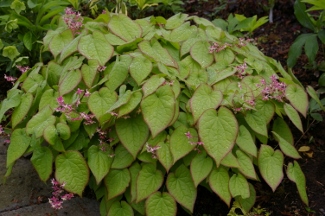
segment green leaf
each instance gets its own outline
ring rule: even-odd
[[[274,151],[270,146],[262,144],[259,152],[258,161],[258,166],[261,174],[263,178],[270,187],[272,188],[273,192],[274,192],[282,180],[283,178],[283,167],[284,157],[281,151],[279,150]]]
[[[165,28],[168,29],[174,29],[178,27],[183,24],[186,19],[187,19],[188,15],[186,14],[179,13],[177,14],[176,14],[168,19],[165,25]]]
[[[193,158],[191,162],[190,169],[193,181],[195,186],[197,187],[201,181],[205,179],[208,176],[212,169],[213,165],[213,160],[208,156],[207,155],[205,151],[204,151],[200,153],[199,153]]]
[[[159,161],[163,166],[166,170],[168,172],[170,171],[168,170],[172,167],[173,163],[173,156],[170,149],[170,143],[166,142],[168,143],[163,142],[159,142],[157,145],[161,147],[157,150],[157,157]]]
[[[257,148],[254,140],[251,134],[247,128],[243,125],[240,125],[239,128],[238,137],[237,135],[236,143],[240,148],[240,149],[249,154],[255,157],[257,157]]]
[[[172,89],[169,85],[165,85],[158,88],[156,92],[143,99],[140,106],[141,106],[142,113],[145,121],[149,127],[152,135],[154,137],[166,128],[173,119],[175,110],[175,105],[174,107],[175,101],[174,94]]]
[[[292,68],[296,63],[298,59],[302,52],[302,48],[305,44],[310,38],[314,37],[314,34],[310,33],[306,34],[302,34],[298,36],[290,47],[288,54],[287,65]]]
[[[59,96],[58,92],[53,89],[49,89],[45,91],[43,93],[39,103],[39,110],[42,110],[44,107],[49,106],[50,106],[50,108],[54,110],[59,106],[57,100],[57,99]]]
[[[144,95],[143,96],[144,98],[153,93],[161,86],[166,82],[165,78],[161,77],[158,75],[153,75],[143,84],[142,89]]]
[[[190,171],[183,165],[182,165],[178,167],[174,173],[169,173],[168,177],[167,178],[167,188],[169,193],[173,196],[175,200],[187,209],[192,213],[193,211],[195,201],[197,193],[195,186],[191,177]]]
[[[81,196],[88,182],[89,178],[89,172],[87,164],[80,152],[76,151],[66,151],[56,157],[55,162],[55,177],[60,184],[66,183],[64,189],[70,192],[77,194]]]
[[[229,189],[232,196],[233,197],[240,196],[244,199],[249,198],[250,196],[249,184],[248,184],[247,180],[244,176],[239,173],[237,174],[233,174],[229,181]]]
[[[209,86],[205,84],[201,84],[195,91],[191,99],[190,100],[191,109],[193,116],[194,124],[199,118],[203,112],[211,108],[216,109],[221,103],[223,99],[223,95],[220,91],[216,90],[214,90]]]
[[[71,135],[71,131],[69,126],[66,123],[61,122],[57,123],[56,128],[56,129],[60,138],[64,139],[62,140],[67,140],[69,139]]]
[[[33,40],[33,36],[31,32],[30,31],[26,33],[25,32],[23,39],[24,46],[30,51],[32,50],[32,46],[34,41]]]
[[[149,57],[154,59],[156,62],[160,62],[166,66],[177,67],[177,63],[176,62],[171,56],[166,49],[162,47],[160,43],[156,40],[151,41],[151,43],[148,41],[145,40],[138,44],[138,46],[142,53],[143,53]]]
[[[140,85],[141,84],[143,80],[145,80],[152,70],[152,62],[148,59],[141,55],[134,57],[131,64],[129,68],[130,73],[131,77],[135,80],[138,85]]]
[[[112,16],[109,23],[108,22],[108,27],[113,33],[121,38],[125,41],[128,42],[141,37],[142,33],[141,27],[127,16],[123,14],[119,13],[120,14],[114,15]]]
[[[55,35],[52,39],[49,45],[50,50],[54,57],[55,57],[61,53],[61,52],[74,38],[72,31],[69,29],[66,30],[60,33]]]
[[[174,163],[178,160],[186,155],[194,149],[198,140],[198,135],[196,130],[192,128],[188,128],[182,125],[175,129],[175,131],[171,134],[170,141],[170,151],[173,157],[173,161]],[[188,133],[190,134],[190,138],[189,138],[185,135]]]
[[[305,44],[305,53],[307,56],[310,63],[313,63],[315,61],[317,53],[318,53],[319,47],[317,37],[317,35],[315,34],[309,37]]]
[[[275,137],[275,138],[278,142],[282,152],[286,155],[292,158],[297,159],[301,158],[301,157],[296,149],[293,144],[290,143],[285,139],[275,132],[273,130],[272,132]]]
[[[106,186],[108,194],[106,198],[111,199],[119,195],[124,193],[126,189],[129,185],[130,181],[130,174],[128,170],[129,169],[123,169],[119,170],[111,169],[104,179],[104,182]]]
[[[115,126],[117,134],[120,140],[123,145],[130,153],[135,159],[140,151],[147,140],[149,135],[149,129],[142,117],[142,115],[137,115],[136,117],[126,118],[128,119],[121,118],[116,121]]]
[[[7,98],[6,98],[1,102],[0,117],[0,122],[2,119],[4,114],[10,109],[14,107],[17,107],[21,102],[21,90],[15,89],[10,89],[7,94]]]
[[[300,23],[302,25],[307,28],[308,28],[313,31],[315,31],[315,27],[313,23],[311,18],[306,11],[306,5],[299,0],[294,2],[294,13],[297,19]]]
[[[93,92],[90,96],[88,100],[88,106],[91,111],[96,117],[99,120],[106,114],[106,115],[108,119],[110,118],[110,114],[106,113],[107,110],[117,101],[117,96],[116,92],[112,91],[105,87],[104,87],[99,90],[100,91]]]
[[[324,110],[325,112],[325,108],[320,100],[320,99],[316,92],[312,86],[307,86],[306,88],[308,93],[310,97],[316,101],[320,108]],[[319,85],[321,86],[323,85],[320,85],[320,81],[322,77],[325,77],[325,73],[323,73],[321,77],[319,79]]]
[[[303,133],[303,128],[301,120],[299,115],[297,111],[289,104],[284,104],[284,110],[286,114],[296,127]]]
[[[230,207],[230,204],[232,197],[229,190],[229,180],[230,180],[229,176],[228,171],[225,167],[221,166],[217,167],[219,168],[214,168],[209,176],[209,184],[212,190]]]
[[[120,117],[128,114],[134,110],[140,104],[142,97],[142,93],[139,91],[135,91],[137,92],[132,92],[131,96],[128,102],[120,107],[118,110],[118,117]]]
[[[7,157],[7,168],[23,155],[29,146],[30,144],[31,139],[26,133],[25,129],[17,129],[13,131],[10,138],[10,144],[8,148]]]
[[[132,207],[126,202],[124,201],[118,202],[120,201],[115,201],[111,206],[108,212],[108,215],[113,216],[122,216],[120,215],[127,216],[133,216],[134,214]]]
[[[129,67],[131,63],[132,59],[130,56],[126,55],[121,55],[119,61],[117,61],[114,65],[112,69],[108,75],[108,80],[105,84],[107,87],[108,88],[113,91],[120,87],[128,76],[129,71]]]
[[[294,161],[294,163],[289,163],[287,168],[286,173],[288,177],[291,181],[295,182],[300,196],[302,200],[307,206],[309,205],[308,198],[306,191],[306,181],[305,176],[299,165],[297,161]]]
[[[78,49],[80,53],[88,59],[94,59],[98,61],[100,65],[104,66],[111,57],[113,55],[114,49],[109,43],[106,39],[103,33],[96,31],[91,34],[81,37],[81,38],[78,45]]]
[[[83,35],[79,35],[75,38],[61,50],[61,53],[58,61],[59,63],[63,61],[65,59],[70,56],[79,49],[78,48],[79,41],[82,36]]]
[[[193,28],[191,28],[190,23],[191,22],[185,22],[180,26],[173,30],[171,32],[169,36],[170,37],[170,41],[175,42],[181,42],[186,40],[190,38],[193,31]]]
[[[222,165],[226,167],[235,168],[239,168],[239,164],[237,158],[232,154],[234,153],[230,152],[222,159],[221,164]]]
[[[286,97],[290,102],[294,108],[298,111],[305,117],[306,117],[306,115],[308,107],[308,98],[307,94],[304,90],[303,88],[296,84],[290,84],[286,87],[286,91],[285,93]]]
[[[3,57],[7,57],[12,61],[17,57],[20,55],[20,54],[15,46],[7,46],[3,48],[2,55]]]
[[[236,140],[238,131],[238,124],[236,119],[232,112],[225,107],[221,107],[218,111],[211,109],[208,110],[203,113],[198,121],[199,135],[203,144],[203,146],[207,152],[215,161],[218,167],[221,161],[232,149]]]
[[[62,143],[58,136],[58,134],[55,126],[54,125],[50,125],[46,127],[43,132],[43,136],[46,141],[51,145],[53,146],[54,145],[58,143],[62,145]],[[61,150],[64,151],[64,149]]]
[[[137,197],[136,202],[139,202],[151,195],[153,193],[157,191],[161,186],[164,180],[164,178],[163,173],[159,170],[156,169],[156,165],[154,164],[143,164],[142,168],[139,173],[138,175],[137,182]]]
[[[214,53],[214,57],[216,62],[221,62],[226,65],[227,65],[231,64],[234,60],[235,59],[235,55],[232,51],[232,50],[228,48],[226,49],[219,51],[221,52],[216,52]]]
[[[115,154],[113,162],[111,168],[116,169],[122,169],[128,167],[134,160],[134,158],[133,157],[123,145],[119,144],[115,149]]]
[[[39,176],[42,181],[46,182],[49,178],[52,173],[53,161],[53,155],[51,150],[47,147],[37,146],[38,147],[34,148],[32,158],[31,156],[31,161]]]
[[[252,159],[242,151],[241,150],[237,150],[236,152],[237,160],[239,164],[239,170],[242,174],[248,178],[255,180],[257,180],[257,176],[255,171]]]
[[[276,133],[282,138],[286,140],[286,142],[287,142],[292,145],[294,144],[294,139],[290,129],[286,122],[281,118],[279,117],[274,120],[272,130]]]
[[[209,53],[210,44],[208,42],[204,41],[198,41],[191,47],[191,51],[190,52],[193,59],[200,64],[202,68],[205,68],[209,66],[213,63],[214,59],[214,58],[213,54]]]
[[[130,183],[130,198],[131,202],[135,202],[137,194],[137,179],[139,172],[141,169],[141,165],[137,162],[135,162],[129,167],[130,177],[131,178]]]
[[[256,199],[256,192],[253,185],[249,183],[249,185],[250,197],[245,199],[244,200],[241,196],[234,198],[237,200],[241,207],[241,210],[245,212],[242,213],[246,214],[249,213],[251,208],[254,206]]]
[[[47,106],[41,110],[35,115],[30,119],[26,126],[26,130],[27,134],[35,134],[36,138],[42,137],[44,129],[50,125],[54,125],[55,121],[56,121],[56,117],[52,115],[53,112],[49,106]]]
[[[250,110],[246,113],[245,118],[246,123],[251,127],[251,129],[257,133],[266,137],[268,136],[267,127],[266,127],[272,118],[274,114],[274,105],[268,101],[256,100],[255,110]]]
[[[42,75],[38,74],[30,74],[23,83],[22,85],[22,89],[26,92],[35,93],[37,89],[44,80],[44,77]]]
[[[159,191],[149,196],[146,201],[146,212],[148,216],[164,216],[168,215],[172,216],[173,215],[175,216],[177,212],[177,206],[176,202],[170,194],[166,192],[159,192]]]
[[[90,88],[93,86],[93,85],[95,81],[98,76],[98,70],[99,64],[97,60],[88,60],[88,64],[83,64],[81,70],[81,72],[83,80],[89,89]]]
[[[80,82],[82,78],[82,75],[80,70],[72,70],[74,71],[69,71],[63,79],[59,84],[59,93],[61,96],[66,94],[69,93],[76,88],[76,87]]]
[[[117,109],[128,102],[130,100],[132,93],[130,90],[125,91],[127,92],[121,93],[120,92],[118,99],[107,111],[109,113],[116,110]],[[121,87],[123,87],[122,85]],[[121,88],[120,89],[121,91]]]
[[[29,112],[29,108],[30,109],[33,102],[33,95],[29,93],[25,93],[27,94],[22,95],[21,100],[21,102],[19,106],[15,108],[12,114],[11,120],[12,122],[12,128],[14,128],[26,117]]]
[[[109,155],[105,152],[98,148],[98,146],[92,145],[88,150],[88,165],[95,178],[98,185],[99,185],[102,179],[106,176],[110,169],[111,163],[112,165],[113,158],[109,157]]]

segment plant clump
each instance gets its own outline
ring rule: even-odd
[[[290,120],[303,132],[300,115],[306,116],[308,101],[306,92],[292,74],[286,72],[278,62],[264,55],[248,40],[232,36],[205,19],[184,14],[178,14],[166,20],[160,17],[151,17],[133,20],[122,14],[106,13],[95,19],[84,17],[78,30],[62,20],[57,29],[48,31],[43,40],[44,50],[51,53],[53,57],[50,62],[39,62],[20,76],[1,105],[0,119],[7,115],[8,110],[13,110],[6,128],[12,130],[7,159],[8,176],[16,160],[26,153],[32,153],[31,162],[44,182],[52,176],[68,192],[81,196],[88,184],[101,202],[101,214],[133,215],[134,210],[142,215],[176,215],[178,203],[192,213],[199,183],[209,187],[229,206],[234,198],[243,211],[249,212],[255,201],[255,190],[250,180],[259,180],[258,172],[274,192],[283,179],[284,169],[289,179],[296,183],[301,199],[308,205],[304,175],[297,161],[301,157],[293,145],[294,141],[286,120]],[[275,140],[279,145],[273,146]]]

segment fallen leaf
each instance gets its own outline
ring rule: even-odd
[[[310,147],[308,146],[302,146],[297,150],[300,152],[306,152],[310,151]]]

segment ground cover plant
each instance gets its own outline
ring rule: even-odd
[[[132,215],[133,211],[149,215],[176,214],[176,202],[192,213],[197,193],[196,188],[200,184],[210,188],[229,206],[233,197],[246,213],[255,204],[255,188],[247,181],[263,178],[274,192],[282,180],[285,172],[289,179],[296,183],[298,191],[304,203],[308,205],[304,176],[297,161],[301,157],[293,145],[292,133],[283,118],[288,118],[299,130],[303,131],[299,114],[306,116],[308,102],[307,95],[299,82],[276,61],[263,55],[249,40],[232,36],[200,17],[178,14],[166,20],[160,17],[151,17],[133,21],[123,14],[104,13],[94,20],[84,17],[82,29],[79,15],[69,10],[57,29],[48,32],[44,39],[44,49],[53,54],[53,60],[39,63],[19,77],[5,100],[1,103],[0,118],[6,116],[9,109],[14,108],[6,129],[12,129],[7,162],[8,176],[15,161],[26,153],[32,154],[31,160],[41,179],[46,182],[53,174],[53,183],[56,189],[63,187],[69,193],[52,197],[51,202],[54,207],[60,208],[63,200],[75,194],[81,195],[87,184],[95,191],[97,198],[101,200],[101,214]]]

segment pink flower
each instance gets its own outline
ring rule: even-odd
[[[147,142],[146,144],[146,148],[147,152],[148,152],[152,154],[152,158],[157,158],[157,156],[156,151],[161,148],[161,147],[157,145],[158,146],[150,146]]]
[[[85,97],[89,97],[91,93],[86,89],[86,91],[84,95]]]
[[[52,195],[54,195],[50,198],[49,199],[49,203],[51,204],[52,208],[57,209],[62,209],[63,207],[62,205],[64,200],[69,200],[74,197],[74,194],[72,193],[63,193],[65,192],[64,188],[65,184],[64,183],[60,185],[60,183],[53,178],[52,180],[51,178],[52,190],[53,190]]]
[[[189,139],[193,138],[190,132],[189,131],[185,133],[185,136]]]
[[[72,9],[68,7],[65,11],[65,15],[63,17],[64,22],[65,22],[71,31],[75,34],[79,33],[78,30],[82,27],[83,23],[83,18],[79,12],[76,12],[72,10]]]
[[[22,72],[20,73],[24,73],[30,69],[29,66],[21,66],[17,65],[16,67]]]
[[[78,88],[76,92],[77,95],[79,95],[83,94],[84,90],[83,90],[79,88]]]
[[[6,76],[6,74],[4,74],[4,79],[8,81],[8,82],[12,82],[13,85],[14,83],[17,79],[17,78],[10,76]]]

